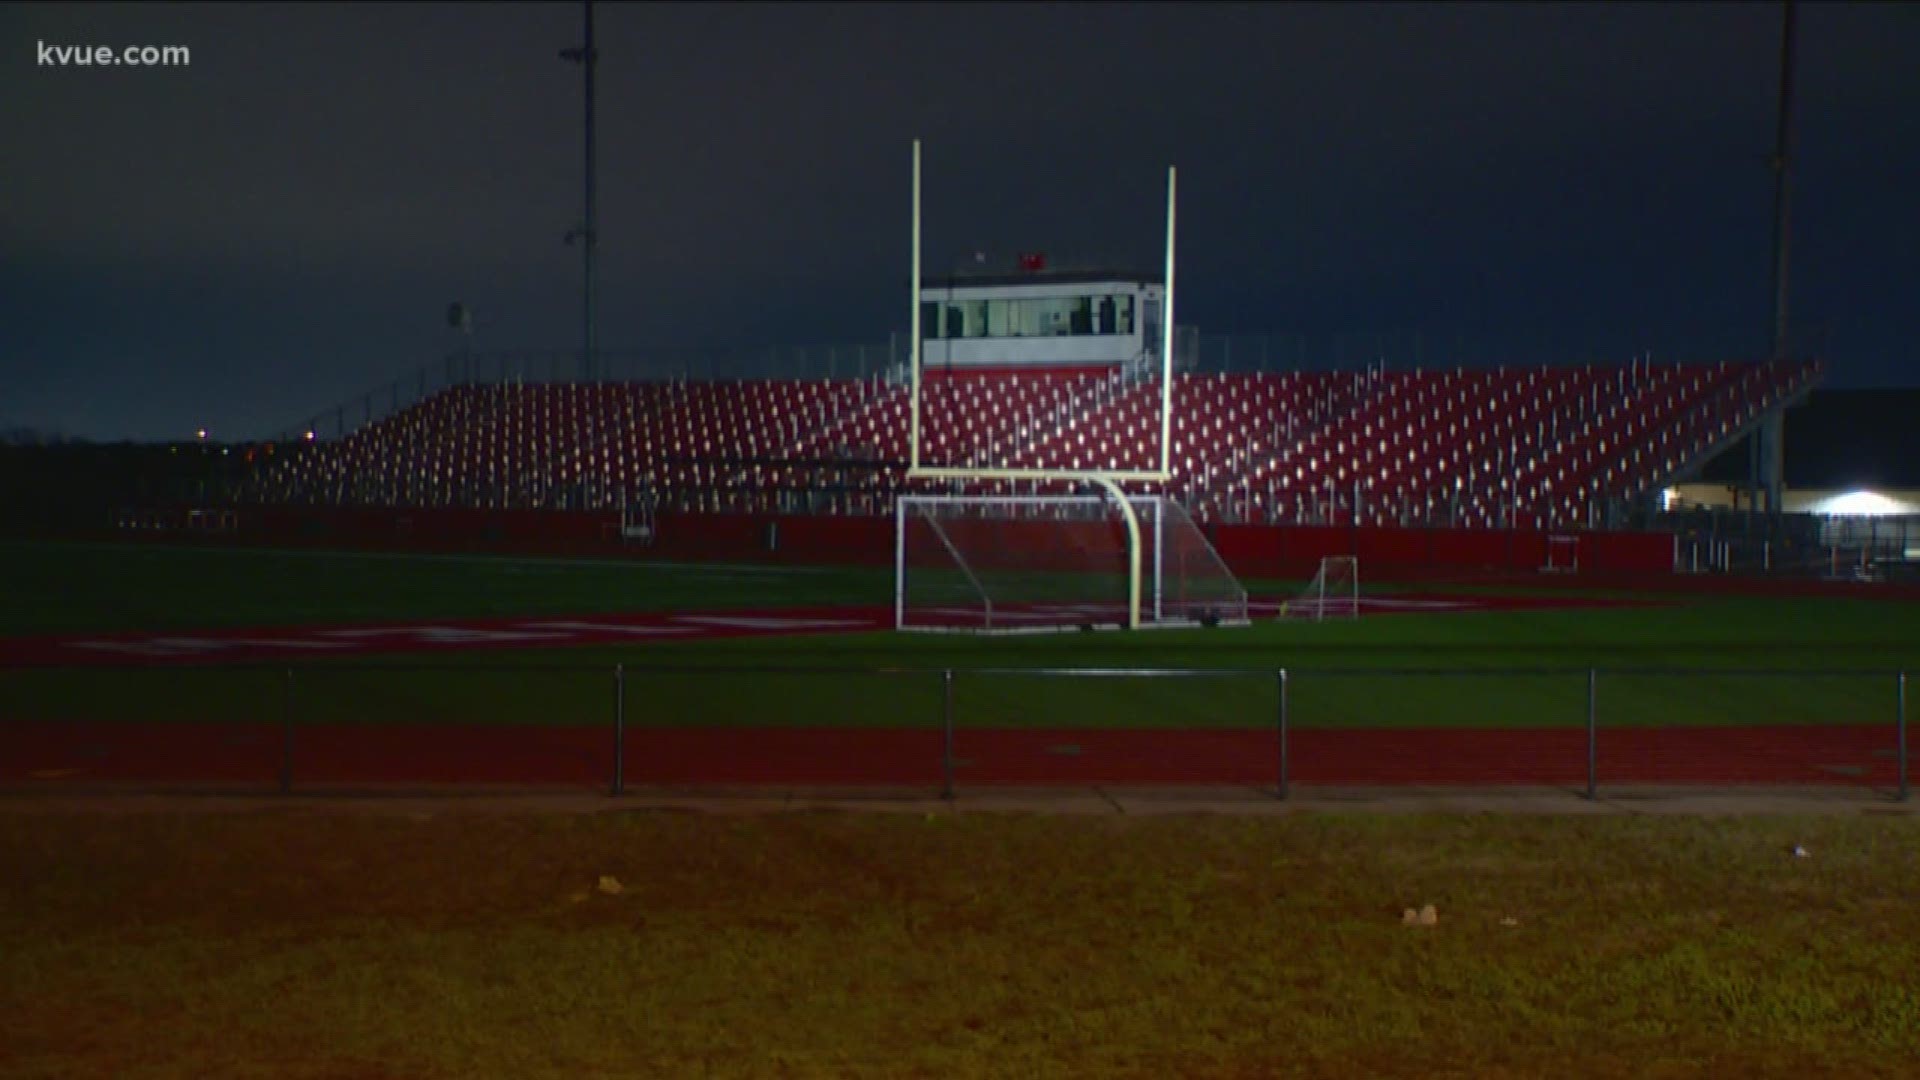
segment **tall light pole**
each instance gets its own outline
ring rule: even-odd
[[[1774,302],[1773,359],[1787,359],[1790,349],[1788,330],[1789,209],[1789,172],[1792,137],[1792,94],[1795,44],[1795,5],[1793,0],[1785,0],[1783,18],[1775,153],[1771,161],[1775,175],[1774,216],[1774,264],[1773,268]]]
[[[597,243],[595,180],[594,76],[597,59],[593,35],[593,0],[584,0],[584,42],[581,48],[561,50],[561,59],[581,65],[583,76],[584,122],[584,221],[581,226],[568,232],[565,239],[570,244],[579,239],[583,252],[583,290],[581,375],[583,380],[592,380],[595,372],[596,334],[595,317],[595,250]]]

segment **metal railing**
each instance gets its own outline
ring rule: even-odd
[[[635,773],[652,786],[932,787],[951,800],[964,785],[1074,788],[1134,786],[1251,787],[1285,800],[1303,783],[1314,788],[1532,785],[1568,789],[1598,800],[1604,787],[1857,786],[1910,798],[1906,670],[1881,668],[1529,667],[1504,668],[691,666],[659,664],[458,664],[333,662],[302,665],[91,665],[0,669],[0,786],[259,786],[269,777],[276,792],[421,784],[601,787],[615,797],[632,791]],[[1686,719],[1659,723],[1662,708]]]

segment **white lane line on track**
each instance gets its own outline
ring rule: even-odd
[[[881,625],[877,622],[860,619],[835,619],[725,616],[676,616],[675,621],[709,626],[739,629],[770,630],[789,630],[863,627]]]

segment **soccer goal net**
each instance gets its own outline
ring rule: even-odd
[[[1349,556],[1332,556],[1323,558],[1314,577],[1300,593],[1280,606],[1281,618],[1320,620],[1340,618],[1357,618],[1359,611],[1359,572],[1357,559]]]
[[[1579,537],[1568,535],[1549,535],[1546,539],[1546,557],[1541,571],[1552,573],[1577,573],[1579,568]]]
[[[904,630],[995,632],[1033,632],[1128,626],[1135,581],[1129,534],[1120,506],[1108,495],[948,496],[900,496],[896,514],[896,626]],[[1161,496],[1129,496],[1139,531],[1138,589],[1141,626],[1232,625],[1248,622],[1247,594],[1182,506]]]

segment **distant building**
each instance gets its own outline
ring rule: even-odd
[[[1815,389],[1804,404],[1787,412],[1785,420],[1783,509],[1788,512],[1841,516],[1887,516],[1920,515],[1920,389]],[[1669,509],[1748,509],[1749,450],[1743,444],[1707,463],[1698,479],[1668,490]]]

